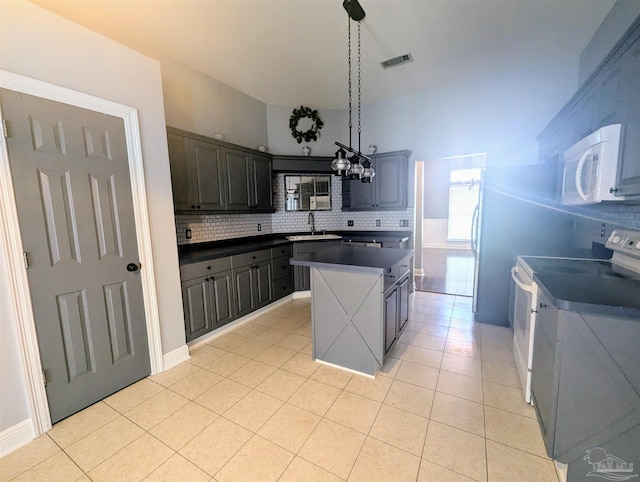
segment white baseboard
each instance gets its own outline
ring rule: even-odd
[[[568,465],[557,461],[558,460],[553,460],[556,471],[557,477],[558,475],[559,482],[565,482],[567,481],[568,471]]]
[[[309,290],[305,290],[307,291],[296,291],[292,294],[292,298],[294,299],[298,299],[307,298],[311,297],[311,291]]]
[[[464,250],[471,251],[471,246],[467,243],[423,243],[421,247],[426,248],[447,249],[452,250]]]
[[[27,419],[5,430],[0,433],[0,458],[8,454],[33,441],[34,437],[33,427],[31,419]]]
[[[188,360],[190,357],[189,348],[186,344],[168,353],[163,355],[164,371],[174,367],[183,362]]]

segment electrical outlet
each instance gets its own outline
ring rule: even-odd
[[[185,238],[188,239],[192,239],[192,233],[191,229],[187,228],[185,231]]]
[[[257,224],[257,230],[260,231],[261,231],[261,224]]]
[[[601,226],[600,232],[600,236],[603,237],[605,236],[605,223],[602,223]]]
[[[407,223],[410,221],[406,220],[400,220],[400,227],[408,227],[409,224]]]
[[[375,221],[377,222],[375,223],[376,227],[380,227],[381,224],[379,219]]]
[[[348,219],[347,224],[349,227],[353,227],[354,226],[354,222],[353,220],[349,220]]]

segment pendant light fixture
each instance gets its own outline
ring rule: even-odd
[[[370,158],[361,152],[361,35],[361,20],[365,18],[365,13],[357,0],[344,0],[343,5],[348,15],[348,86],[349,142],[348,146],[336,141],[335,143],[339,148],[331,165],[332,169],[336,175],[340,176],[344,179],[357,180],[364,182],[371,182],[375,172]],[[357,86],[358,92],[357,107],[358,117],[357,121],[358,137],[358,149],[352,148],[352,90],[351,21],[357,22]],[[347,152],[353,154],[347,159]]]

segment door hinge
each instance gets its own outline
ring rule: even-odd
[[[3,134],[5,138],[8,138],[8,133],[7,124],[5,118],[4,120],[3,118],[2,123]]]
[[[47,383],[47,379],[46,372],[44,368],[42,368],[42,373],[43,383],[46,388]]]
[[[29,265],[29,261],[28,254],[27,252],[23,252],[23,256],[25,269],[27,269],[28,270],[30,266]]]

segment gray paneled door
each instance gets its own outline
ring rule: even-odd
[[[123,119],[3,89],[0,93],[0,100],[7,129],[7,142],[30,287],[41,359],[45,372],[47,393],[52,422],[58,421],[148,375],[150,367],[142,288],[138,266],[138,255],[124,126]]]

